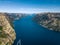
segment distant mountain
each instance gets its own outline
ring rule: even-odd
[[[60,13],[38,13],[37,15],[36,13],[33,19],[35,21],[40,25],[42,25],[42,26],[51,30],[58,31],[60,31]]]
[[[11,19],[14,20],[18,20],[20,18],[25,16],[25,14],[19,13],[3,13],[6,15]]]

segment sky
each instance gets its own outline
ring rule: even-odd
[[[35,13],[48,12],[60,12],[60,0],[0,0],[0,12],[4,12],[15,13]]]

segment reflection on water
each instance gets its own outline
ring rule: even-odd
[[[14,23],[16,34],[16,39],[14,43],[14,45],[17,45],[17,43],[21,38],[21,45],[60,45],[60,33],[52,31],[49,30],[39,25],[35,22],[32,20],[32,17],[34,16],[28,16],[24,17],[19,20],[14,21]]]

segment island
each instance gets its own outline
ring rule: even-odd
[[[13,44],[15,39],[16,39],[16,34],[11,20],[8,15],[4,13],[0,13],[0,45],[12,45]]]
[[[39,13],[35,14],[34,18],[32,19],[40,25],[44,27],[50,29],[48,30],[56,31],[60,32],[60,13],[53,13],[50,12],[46,13]]]

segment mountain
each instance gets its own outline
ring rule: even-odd
[[[16,39],[16,34],[14,30],[12,22],[8,15],[4,14],[5,13],[0,13],[0,45],[12,45],[13,44],[15,39]]]
[[[60,13],[39,13],[35,14],[34,18],[32,19],[40,25],[44,27],[54,31],[58,31],[59,33],[60,29]]]

